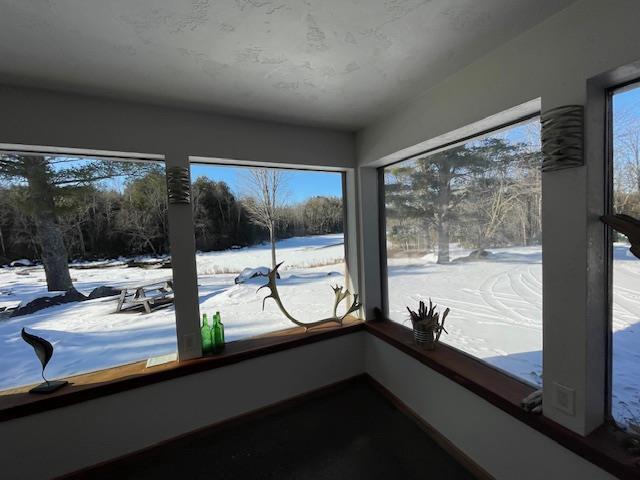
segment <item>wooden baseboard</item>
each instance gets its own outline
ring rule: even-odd
[[[494,480],[496,479],[474,461],[448,439],[427,422],[388,389],[368,374],[364,374],[368,383],[391,403],[398,410],[413,421],[422,430],[444,450],[469,472],[479,480]]]
[[[57,480],[69,480],[90,479],[97,470],[119,462],[137,461],[153,454],[157,449],[162,448],[189,437],[197,437],[207,435],[214,431],[232,427],[272,414],[277,413],[296,406],[314,398],[342,390],[358,383],[364,383],[368,384],[388,400],[394,407],[413,421],[432,439],[444,450],[473,475],[480,480],[495,480],[492,476],[472,460],[445,437],[420,417],[397,397],[367,373],[363,373],[346,379],[240,415],[203,427],[157,443],[139,450],[57,477]]]

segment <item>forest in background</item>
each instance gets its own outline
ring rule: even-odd
[[[512,142],[500,137],[491,137],[471,142],[419,158],[399,163],[385,169],[385,198],[388,247],[389,255],[422,255],[428,252],[437,252],[437,263],[449,263],[450,257],[449,251],[451,243],[480,251],[490,247],[539,244],[541,240],[541,176],[540,169],[542,157],[539,147],[539,122],[533,122],[524,126],[524,141]]]
[[[67,170],[75,169],[74,178],[67,183],[63,180],[48,188],[55,204],[55,222],[60,229],[69,259],[96,259],[138,255],[167,255],[169,251],[166,184],[164,168],[159,165],[103,160],[91,160],[79,173],[76,159],[63,168]],[[196,248],[202,251],[223,250],[233,247],[254,245],[269,239],[268,231],[251,221],[246,209],[246,199],[237,198],[225,182],[199,177],[192,184],[192,202],[194,213]],[[5,182],[0,184],[0,264],[6,264],[17,259],[41,260],[42,252],[36,223],[38,214],[33,190],[28,183],[16,181],[9,175],[4,175]],[[277,238],[342,232],[343,226],[342,200],[338,197],[318,196],[296,204],[286,204],[280,208],[276,224]],[[109,188],[104,179],[122,178],[123,189]],[[53,171],[59,159],[48,157],[46,168]],[[115,163],[118,168],[107,171]]]

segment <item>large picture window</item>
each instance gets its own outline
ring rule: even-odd
[[[175,316],[173,302],[172,273],[169,250],[165,170],[162,162],[119,160],[42,154],[0,153],[0,314],[0,390],[40,382],[40,365],[31,346],[20,339],[22,329],[54,344],[55,353],[46,371],[48,378],[64,377],[124,364],[176,352]]]
[[[345,250],[344,245],[343,182],[342,173],[201,164],[193,163],[191,170],[200,312],[210,317],[219,311],[225,328],[226,342],[260,335],[294,326],[271,299],[263,302],[269,291],[257,289],[267,282],[266,273],[280,261],[278,290],[287,311],[297,319],[306,323],[330,316],[334,298],[333,284],[345,285]]]
[[[612,315],[611,412],[615,420],[624,425],[631,423],[640,426],[640,353],[637,349],[640,345],[640,261],[629,250],[630,245],[627,238],[619,233],[613,232],[612,293]],[[615,91],[612,96],[613,193],[612,198],[614,213],[623,213],[640,219],[640,82]]]
[[[438,151],[418,156],[384,168],[384,214],[386,233],[388,313],[392,320],[410,326],[406,306],[416,310],[419,301],[432,299],[437,304],[451,309],[441,340],[459,349],[530,383],[540,385],[542,381],[542,285],[540,137],[539,118],[534,118]]]

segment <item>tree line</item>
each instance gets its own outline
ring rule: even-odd
[[[49,290],[67,290],[73,287],[68,270],[68,260],[114,258],[121,256],[169,254],[168,204],[164,166],[152,163],[13,154],[1,154],[0,160],[0,265],[24,258],[44,263]],[[237,198],[225,182],[199,177],[192,184],[196,247],[201,251],[222,250],[237,246],[249,246],[269,239],[269,233],[251,214],[252,198]],[[314,197],[300,203],[280,205],[275,223],[274,238],[286,238],[291,236],[342,232],[342,200],[336,197]]]
[[[541,240],[541,179],[540,174],[541,152],[526,142],[514,143],[501,138],[493,137],[458,146],[420,158],[407,161],[387,169],[385,173],[385,195],[387,234],[390,244],[390,254],[437,252],[437,263],[448,263],[450,259],[450,247],[452,243],[481,251],[489,247],[538,244]]]

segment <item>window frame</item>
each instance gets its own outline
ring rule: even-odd
[[[357,215],[356,204],[355,200],[357,195],[354,179],[355,170],[347,168],[335,168],[298,165],[281,165],[264,162],[244,161],[240,160],[189,156],[188,161],[189,173],[192,165],[238,168],[268,168],[289,171],[298,171],[319,172],[340,174],[344,246],[344,263],[345,288],[349,289],[351,293],[358,293],[360,263],[358,258],[357,239]],[[199,296],[197,272],[197,267],[195,273],[194,286],[198,301],[197,305],[199,310]],[[351,314],[362,320],[362,309]],[[230,343],[249,341],[252,337],[236,340]],[[195,242],[194,240],[193,258],[195,263],[196,255]],[[191,230],[195,232],[195,225],[192,217]],[[198,318],[198,335],[199,331],[200,312]],[[191,176],[189,185],[190,189],[192,182]],[[275,330],[267,334],[280,331]],[[198,357],[203,357],[202,352]]]
[[[605,228],[606,255],[605,259],[607,276],[606,283],[606,291],[607,307],[605,341],[606,362],[605,371],[605,409],[604,416],[607,422],[613,425],[618,425],[612,414],[613,402],[613,357],[614,353],[613,336],[613,242],[613,228]],[[604,213],[608,215],[614,213],[614,133],[613,100],[616,93],[620,93],[626,88],[636,84],[640,90],[640,68],[633,79],[627,79],[619,83],[610,85],[604,88],[605,104],[605,124],[604,128],[605,134],[604,144],[605,148],[605,183],[604,187],[605,195]]]
[[[497,124],[491,128],[486,128],[479,131],[425,150],[393,161],[377,167],[378,211],[380,266],[381,309],[384,318],[390,319],[389,310],[388,269],[385,204],[385,186],[384,179],[385,169],[397,164],[407,161],[420,158],[456,147],[477,139],[506,130],[512,127],[540,117],[542,112],[537,110]],[[531,387],[537,387],[512,373],[492,365],[469,353],[447,344],[447,347],[460,354],[482,363],[487,367],[502,373],[516,381]],[[410,331],[408,326],[398,324]]]
[[[156,164],[161,167],[166,183],[166,172],[170,164],[165,155],[148,153],[112,151],[108,150],[99,150],[88,148],[73,148],[18,144],[0,143],[0,153],[10,153],[24,155],[32,155],[53,156],[57,155],[81,159],[92,159],[105,161]],[[179,325],[179,311],[178,304],[180,295],[174,291],[175,312],[174,316],[175,324],[176,354],[180,356],[180,347],[178,331]],[[174,243],[171,238],[172,224],[171,216],[172,206],[167,197],[167,219],[169,247],[170,255],[174,254]],[[93,374],[97,372],[107,371],[120,368],[128,364],[124,363],[115,366],[72,375],[72,376]],[[172,280],[175,279],[176,269],[176,263],[173,261],[171,271]],[[11,391],[23,386],[9,389]],[[0,396],[5,391],[1,390]],[[149,359],[143,359],[144,363]],[[170,354],[175,352],[166,352]]]
[[[157,154],[88,149],[1,143],[0,152],[52,155],[63,155],[115,161],[150,162],[164,165],[165,180],[168,167],[186,168],[189,173],[192,164],[246,167],[278,168],[283,170],[340,173],[344,241],[345,285],[353,293],[358,292],[360,267],[357,247],[359,242],[356,174],[354,167],[327,167],[307,165],[278,164],[260,161],[245,161],[196,157],[175,153]],[[177,223],[189,224],[189,231],[194,232],[192,204],[175,204],[168,202],[169,251],[173,258],[182,257],[182,261],[172,262],[172,277],[176,286],[174,293],[175,315],[175,333],[177,360],[175,364],[202,358],[200,339],[200,311],[196,259],[195,236],[181,235],[184,226]],[[299,332],[294,328],[277,329],[265,335],[265,339],[250,337],[232,342],[234,351],[254,350],[254,343],[274,343],[268,338],[269,334],[281,331],[290,332],[291,338],[283,337],[276,342],[290,348],[301,342]],[[113,379],[108,384],[119,384],[123,379],[116,373],[128,365],[123,364],[75,375],[81,377],[113,373]],[[353,330],[353,323],[344,325],[345,334]],[[362,311],[352,313],[361,322]],[[23,386],[6,390],[10,395]],[[56,399],[64,398],[67,394],[62,390]],[[55,407],[66,400],[55,400]],[[74,397],[75,392],[69,392],[70,397]],[[190,177],[189,192],[192,187]],[[265,351],[258,354],[270,353]]]

